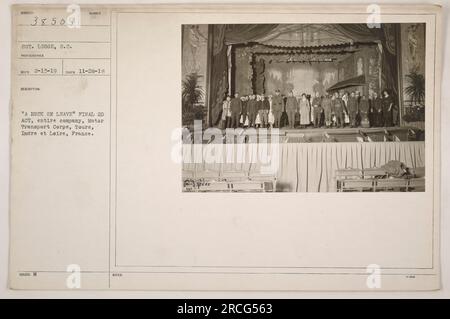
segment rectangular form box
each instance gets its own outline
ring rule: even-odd
[[[46,60],[42,59],[36,60],[26,59],[28,60],[20,60],[20,63],[17,63],[15,67],[16,69],[16,74],[19,76],[53,76],[62,75],[62,60]]]
[[[17,58],[24,59],[31,59],[35,58],[48,59],[57,59],[61,58],[68,59],[95,58],[110,58],[110,43],[102,42],[94,42],[88,41],[84,42],[56,41],[50,40],[52,41],[17,41]]]
[[[68,76],[72,75],[89,76],[89,75],[94,76],[110,76],[110,59],[68,59],[64,60],[64,64],[63,75]]]
[[[87,41],[90,42],[98,42],[109,43],[110,39],[110,26],[80,26],[80,28],[70,28],[63,26],[49,26],[45,27],[41,26],[17,26],[16,33],[17,37],[17,41],[23,42],[24,41],[44,41],[83,42]]]
[[[70,4],[66,6],[34,6],[22,7],[19,9],[13,11],[16,26],[44,26],[42,27],[54,26],[58,27],[65,26],[70,26],[78,24],[82,26],[110,26],[110,16],[111,8],[104,6],[83,6],[83,8],[75,4]]]

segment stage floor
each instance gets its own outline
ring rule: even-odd
[[[295,128],[293,129],[285,127],[279,129],[280,134],[293,133],[311,133],[326,132],[344,134],[359,133],[357,132],[371,133],[382,132],[387,131],[392,133],[396,132],[400,132],[411,129],[413,130],[417,130],[417,128],[405,126],[403,127],[376,127],[366,128],[358,127],[354,128],[348,127],[339,128],[335,127],[329,128],[324,127],[316,128]]]
[[[424,141],[425,137],[424,131],[418,129],[413,127],[403,126],[405,127],[349,128],[351,127],[339,128],[296,128],[292,129],[288,128],[274,129],[269,128],[265,131],[256,128],[258,142],[260,141],[259,134],[266,131],[268,135],[268,141],[273,140],[274,136],[278,136],[281,142],[294,143],[311,142],[309,143],[320,142],[388,142],[411,141]],[[244,128],[240,136],[243,137],[250,135],[252,128]],[[235,142],[240,143],[243,139],[236,138]],[[223,129],[221,134],[226,135],[227,130]],[[245,142],[248,142],[248,137]]]

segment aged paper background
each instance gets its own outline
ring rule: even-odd
[[[158,173],[165,171],[165,175],[159,178],[172,179],[171,174],[176,182],[165,190],[173,199],[171,191],[178,192],[179,169],[172,167],[172,163],[168,160],[161,163],[157,170],[151,170],[151,165],[147,165],[148,158],[152,158],[152,148],[158,140],[153,141],[154,132],[150,131],[146,125],[144,120],[136,122],[135,119],[148,111],[142,108],[148,99],[157,99],[158,104],[178,105],[178,96],[160,93],[144,92],[148,95],[135,95],[135,82],[150,85],[148,75],[144,71],[136,72],[139,68],[139,59],[134,59],[128,56],[129,52],[122,53],[120,45],[126,48],[133,46],[138,49],[132,54],[143,54],[147,57],[163,60],[168,59],[178,61],[180,45],[176,45],[179,40],[179,29],[175,28],[165,28],[162,32],[164,40],[169,31],[174,42],[162,43],[170,49],[165,51],[162,44],[160,50],[154,50],[148,46],[151,41],[139,43],[137,47],[136,41],[125,38],[124,42],[119,42],[118,53],[125,54],[126,64],[117,66],[121,71],[119,81],[121,97],[126,100],[130,109],[125,111],[118,108],[118,126],[122,125],[126,127],[132,122],[134,137],[127,129],[125,135],[118,135],[118,147],[124,148],[124,152],[117,164],[119,168],[124,168],[119,175],[126,182],[117,189],[118,195],[121,191],[135,187],[133,180],[139,178],[143,184],[133,192],[134,199],[128,192],[125,196],[118,196],[124,200],[118,205],[124,209],[130,210],[139,214],[132,218],[126,217],[120,225],[123,232],[127,234],[119,243],[117,249],[125,251],[125,255],[119,255],[119,265],[149,263],[156,258],[146,252],[148,242],[139,240],[139,238],[147,238],[149,231],[159,239],[157,231],[161,229],[154,223],[162,220],[155,216],[149,217],[148,208],[154,205],[161,208],[162,218],[172,218],[174,233],[160,234],[172,239],[178,237],[180,224],[186,233],[187,237],[192,238],[199,250],[200,262],[209,263],[219,262],[230,263],[237,259],[244,264],[259,264],[258,258],[264,257],[268,250],[273,256],[273,260],[284,265],[293,265],[289,255],[281,254],[276,256],[277,252],[284,253],[279,247],[287,248],[291,245],[295,245],[304,249],[309,245],[305,239],[310,240],[322,247],[326,247],[330,239],[338,238],[337,244],[324,254],[320,255],[314,250],[305,258],[310,263],[323,265],[323,262],[329,261],[329,254],[336,253],[335,260],[337,266],[343,265],[353,267],[371,263],[365,255],[364,241],[360,242],[360,248],[353,246],[354,251],[349,254],[348,249],[353,239],[342,236],[344,230],[361,239],[368,229],[383,229],[392,236],[401,234],[405,241],[388,253],[384,250],[386,243],[382,241],[373,247],[374,251],[379,253],[379,260],[388,265],[398,265],[399,262],[406,261],[405,267],[414,267],[427,268],[431,259],[429,247],[430,221],[424,214],[420,214],[418,203],[423,203],[422,212],[432,205],[428,194],[397,194],[393,195],[385,194],[377,194],[377,198],[364,194],[359,199],[367,207],[365,214],[372,216],[370,220],[362,220],[349,230],[349,225],[344,220],[352,220],[360,218],[360,212],[343,211],[339,210],[339,214],[330,214],[334,209],[325,209],[322,194],[296,194],[288,195],[282,194],[287,206],[295,198],[291,196],[299,196],[308,201],[308,210],[299,212],[293,210],[298,208],[296,204],[284,212],[279,212],[273,205],[271,210],[277,212],[276,217],[283,213],[283,220],[288,223],[273,224],[274,213],[263,209],[251,209],[249,214],[245,216],[231,212],[237,211],[231,206],[236,202],[237,207],[243,208],[247,205],[266,207],[270,207],[271,203],[266,197],[260,199],[256,193],[250,203],[248,197],[244,203],[239,194],[235,194],[236,199],[231,202],[228,209],[220,211],[215,203],[224,201],[223,195],[208,195],[211,205],[203,199],[204,207],[200,212],[197,208],[193,219],[193,212],[186,211],[185,207],[194,207],[198,201],[190,202],[193,196],[178,194],[177,201],[163,200],[155,203],[154,199],[149,202],[141,202],[142,198],[147,199],[146,194],[159,192],[160,188],[152,188],[158,178]],[[236,256],[223,254],[217,259],[218,255],[203,253],[218,247],[207,245],[217,244],[214,240],[218,234],[208,233],[208,229],[219,230],[228,223],[237,223],[241,227],[255,231],[257,238],[248,238],[247,232],[238,232],[220,242],[220,247],[227,252],[233,252],[240,253],[234,248],[238,247],[247,253]],[[75,252],[80,251],[79,260],[85,258],[82,262],[89,267],[101,265],[105,257],[97,254],[99,252],[105,252],[105,243],[99,239],[94,246],[89,238],[84,238],[89,243],[82,246],[87,250],[79,251],[77,243],[73,243]],[[144,14],[134,15],[130,18],[125,16],[118,17],[119,23],[124,23],[125,27],[119,30],[119,37],[121,32],[136,34],[137,39],[144,37],[148,34],[139,35],[148,25],[149,21]],[[163,131],[169,132],[175,125],[179,118],[179,111],[175,108],[171,108],[172,113],[167,113],[167,121],[158,123],[158,127]],[[325,194],[331,207],[345,206],[349,199],[340,196],[344,194]],[[176,63],[167,65],[162,64],[154,73],[166,72],[175,74],[179,73],[179,67]],[[179,87],[172,87],[174,82],[166,78],[158,80],[154,86],[162,85],[167,88],[167,92],[179,92]],[[174,19],[173,15],[166,16],[162,13],[158,19],[152,18],[152,28],[157,29],[159,18],[162,26],[169,19]],[[167,262],[182,263],[189,260],[189,256],[185,256],[181,254],[168,254],[176,260],[163,260]],[[42,266],[47,267],[53,267],[62,261],[61,266],[65,266],[65,261],[59,260],[60,256],[56,259],[49,258]],[[145,167],[144,171],[139,171],[139,176],[135,176],[136,171],[128,169],[125,164],[131,160],[139,167]],[[102,223],[102,217],[91,216],[92,220],[82,220],[80,226]],[[92,171],[80,172],[87,175],[99,173],[97,169],[104,162],[105,158],[97,158],[100,162],[93,166]],[[143,143],[149,143],[148,153],[142,152],[142,147],[126,141],[138,141],[143,138]],[[96,179],[99,183],[98,187],[91,186],[98,189],[98,196],[103,197],[101,184],[108,176],[100,175]],[[403,219],[421,226],[422,234],[409,224],[396,223]],[[251,255],[251,240],[257,241],[260,250]],[[200,23],[200,19],[197,15],[195,18],[183,17],[185,23]],[[192,244],[182,241],[173,243],[177,253],[180,245],[186,245],[188,250]],[[100,228],[92,229],[100,239],[107,230]],[[61,167],[55,166],[51,169],[63,172],[67,167],[67,162],[61,163]],[[302,228],[306,220],[310,223],[313,218],[317,229],[309,227]],[[204,228],[201,234],[195,233],[195,225],[200,223]],[[74,223],[60,230],[62,234],[73,230]],[[61,203],[61,209],[66,210],[76,203]],[[267,230],[271,237],[259,236],[261,229]],[[218,17],[210,17],[211,20],[205,19],[205,23],[212,23],[217,22]],[[168,208],[170,204],[177,202],[183,207],[182,211],[176,206],[171,206],[172,210]],[[380,207],[380,201],[387,204],[385,209],[376,209],[376,203]],[[403,201],[405,196],[412,196],[406,200],[412,207],[405,207]],[[26,166],[32,168],[36,160],[31,158]],[[75,160],[68,149],[66,154],[67,160]],[[417,247],[423,247],[412,252],[408,249],[409,245]],[[99,152],[96,143],[92,142],[92,151]],[[431,134],[427,134],[427,146],[432,140]],[[160,147],[171,147],[170,143],[161,143]],[[43,243],[55,245],[59,243],[50,243],[43,237]],[[260,22],[257,17],[248,16],[247,19],[256,19],[255,22]],[[428,160],[431,155],[431,148],[427,147]],[[45,180],[45,172],[41,172],[40,180]],[[398,212],[401,205],[404,210],[404,215]],[[214,219],[208,207],[214,208]],[[41,253],[35,249],[31,249],[37,256]],[[22,261],[26,263],[28,257],[33,255],[26,255]],[[337,287],[342,287],[343,282],[336,282]],[[166,215],[171,211],[179,212],[173,215]],[[41,227],[48,227],[43,219]],[[52,211],[48,211],[49,218],[53,217]],[[306,237],[296,237],[297,232]],[[220,16],[221,22],[225,22],[224,16]],[[99,210],[95,207],[90,207],[94,212]],[[133,218],[138,219],[140,223],[133,222]],[[35,242],[38,249],[42,243]],[[235,17],[230,17],[231,21],[236,22]],[[418,212],[411,217],[411,211]],[[326,281],[320,284],[327,285],[330,283]],[[428,123],[427,131],[432,131]],[[393,241],[394,237],[390,240],[387,236],[387,242]],[[336,232],[342,234],[335,238]],[[330,221],[330,219],[334,222],[329,224],[325,220]],[[158,31],[152,34],[158,37]],[[135,284],[142,280],[137,278]],[[431,84],[427,77],[427,85]],[[101,140],[105,136],[101,136],[97,138]],[[131,184],[125,184],[128,179]],[[188,232],[191,226],[193,232]],[[283,235],[278,237],[273,233]],[[286,282],[282,285],[293,284]],[[176,50],[169,50],[175,46]],[[427,185],[427,190],[431,189],[428,184]],[[135,245],[142,242],[142,246]],[[98,202],[101,207],[104,203]],[[218,228],[216,222],[221,224]],[[166,164],[168,169],[163,169]],[[47,210],[42,206],[42,211]],[[77,162],[83,159],[77,158]],[[427,160],[427,166],[431,163]],[[47,194],[43,188],[43,194]],[[384,210],[385,214],[379,212]],[[94,159],[90,158],[89,163]],[[74,211],[78,210],[73,206]],[[25,150],[28,145],[24,145]],[[189,218],[184,218],[187,214]],[[72,222],[77,223],[76,219]],[[53,146],[58,148],[62,146]]]

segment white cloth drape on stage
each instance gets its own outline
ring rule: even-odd
[[[260,172],[263,168],[267,169],[271,163],[274,168],[273,172],[277,177],[277,190],[295,192],[325,192],[336,191],[335,173],[336,169],[351,168],[357,168],[361,169],[379,167],[391,160],[397,160],[402,162],[408,167],[425,167],[425,142],[375,142],[357,143],[284,143],[278,144],[278,148],[272,148],[271,144],[267,144],[266,149],[262,149],[261,144],[244,144],[220,145],[222,152],[221,161],[216,156],[216,164],[211,161],[213,152],[202,147],[185,144],[183,148],[183,169],[195,171],[216,171],[220,172],[231,171]],[[260,150],[264,154],[268,154],[270,158],[268,162],[259,154]],[[194,155],[197,155],[197,163],[194,163]],[[200,155],[204,156],[203,160],[199,161]],[[217,163],[223,162],[228,158],[228,163]],[[209,160],[206,158],[209,153]]]

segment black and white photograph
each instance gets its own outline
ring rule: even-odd
[[[195,24],[182,26],[182,104],[183,150],[182,183],[185,192],[424,192],[425,186],[425,23],[414,23],[346,24]]]

